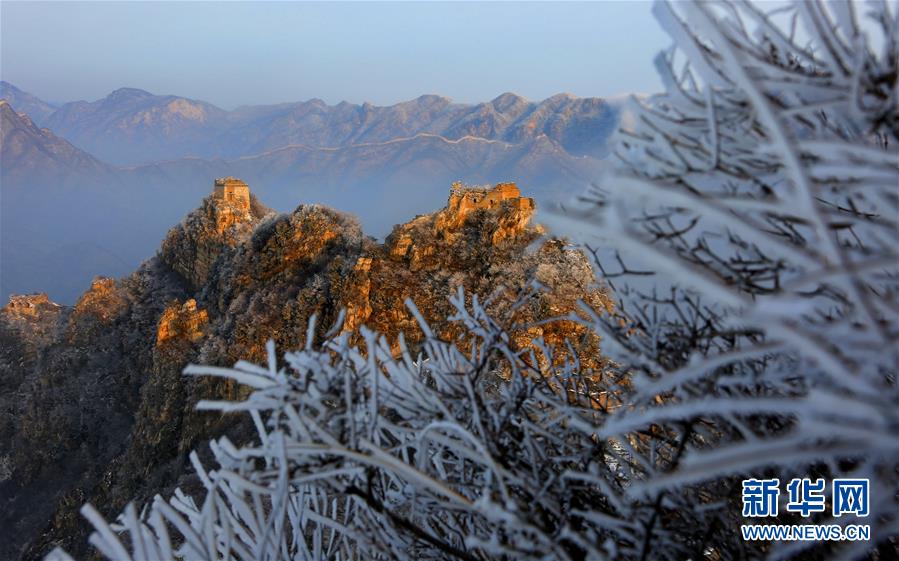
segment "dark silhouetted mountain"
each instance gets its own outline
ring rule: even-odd
[[[56,110],[56,106],[45,101],[27,92],[22,91],[12,84],[5,81],[0,81],[0,99],[6,100],[14,107],[27,114],[39,125],[43,125],[48,116]]]

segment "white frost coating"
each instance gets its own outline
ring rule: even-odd
[[[675,69],[675,54],[659,55],[668,92],[649,99],[637,111],[632,130],[619,135],[619,164],[602,178],[582,204],[556,216],[550,226],[583,243],[616,290],[619,317],[598,319],[603,333],[618,340],[603,347],[636,382],[622,396],[624,403],[597,433],[637,439],[630,453],[645,456],[648,469],[629,487],[651,504],[668,503],[681,520],[651,519],[657,546],[676,550],[691,526],[735,529],[740,521],[734,482],[745,476],[803,477],[815,466],[827,465],[826,477],[872,477],[871,485],[893,497],[899,489],[899,389],[899,82],[897,76],[899,25],[895,4],[808,1],[770,13],[750,3],[677,2],[656,7],[686,64]],[[899,518],[896,503],[881,503],[876,532],[886,535]],[[725,535],[704,537],[724,559],[731,556]],[[774,543],[766,555],[787,556],[790,548]],[[730,293],[738,292],[746,299],[737,306]],[[837,557],[854,550],[835,546]],[[696,555],[688,550],[671,558]],[[655,248],[639,255],[641,245]]]
[[[419,358],[411,361],[407,348],[395,359],[388,341],[371,332],[365,333],[367,354],[349,345],[344,335],[284,356],[292,371],[276,370],[278,362],[270,357],[267,369],[240,362],[232,369],[207,369],[212,374],[250,383],[257,390],[240,404],[217,404],[222,411],[245,410],[257,424],[259,443],[237,449],[224,437],[211,446],[220,468],[212,470],[199,465],[196,455],[190,456],[208,493],[200,504],[179,491],[167,503],[159,497],[139,519],[130,506],[114,525],[108,525],[88,507],[96,529],[92,542],[111,559],[137,559],[145,554],[184,559],[478,559],[491,552],[523,559],[570,558],[576,533],[563,540],[557,530],[587,523],[592,535],[607,534],[609,528],[631,528],[583,505],[576,515],[561,502],[571,491],[595,496],[597,508],[605,500],[596,488],[596,478],[606,478],[603,489],[620,489],[625,469],[584,479],[560,477],[564,471],[593,469],[595,441],[589,434],[569,430],[569,422],[594,425],[603,413],[589,404],[601,392],[574,364],[560,359],[539,367],[532,353],[512,350],[504,327],[510,319],[488,317],[477,298],[469,305],[460,291],[451,300],[456,307],[454,318],[472,339],[461,346],[432,337],[424,342]],[[608,546],[589,546],[587,559],[601,559],[610,553]],[[206,367],[191,366],[191,375],[201,375]],[[569,518],[549,525],[545,516]],[[170,534],[181,547],[172,552]],[[122,543],[141,548],[125,552]],[[555,351],[540,343],[547,357]],[[119,531],[141,540],[116,536]]]

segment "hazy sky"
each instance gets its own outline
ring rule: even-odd
[[[646,92],[660,89],[651,58],[669,43],[650,14],[650,1],[604,1],[588,3],[400,3],[64,2],[10,2],[0,1],[0,77],[49,101],[94,100],[121,86],[142,88],[157,94],[176,94],[206,100],[228,109],[243,104],[271,103],[319,97],[332,104],[342,100],[388,104],[430,93],[446,95],[458,101],[484,101],[508,90],[538,100],[563,91],[582,96],[608,96],[625,92]]]

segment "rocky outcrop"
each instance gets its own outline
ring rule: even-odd
[[[117,288],[115,280],[107,277],[97,277],[93,281],[89,290],[83,294],[74,307],[75,316],[86,315],[92,315],[101,322],[107,323],[119,314],[126,305],[125,297]]]
[[[9,329],[14,329],[28,339],[30,345],[36,348],[47,342],[51,336],[65,310],[63,307],[51,301],[46,293],[38,293],[29,295],[15,295],[11,297],[7,305],[0,310],[0,322]]]
[[[409,223],[396,227],[386,241],[387,251],[391,257],[405,261],[413,271],[425,267],[427,262],[447,257],[436,253],[438,245],[454,245],[467,235],[475,234],[478,238],[465,241],[497,248],[505,240],[523,236],[531,236],[543,232],[538,225],[528,230],[530,221],[536,209],[533,199],[521,196],[519,188],[513,183],[503,183],[492,187],[471,187],[460,184],[453,184],[446,208],[431,215],[420,216]],[[476,224],[475,228],[466,228],[468,224]]]
[[[16,319],[35,318],[41,315],[41,312],[48,309],[53,310],[58,310],[59,306],[51,302],[46,293],[37,293],[30,295],[16,295],[11,297],[9,302],[3,309],[4,315],[11,319]]]
[[[610,304],[583,255],[557,241],[544,241],[536,251],[529,249],[542,233],[532,222],[535,204],[512,183],[489,188],[453,187],[446,208],[395,227],[383,245],[364,235],[356,218],[319,205],[300,205],[290,214],[275,215],[260,204],[239,179],[217,180],[212,195],[168,234],[157,256],[124,280],[97,278],[73,308],[57,306],[41,295],[14,298],[0,313],[0,333],[5,339],[1,378],[10,390],[0,396],[5,425],[0,425],[0,449],[13,451],[0,460],[0,528],[13,528],[12,537],[1,545],[0,557],[37,559],[59,544],[75,554],[85,553],[87,527],[76,511],[87,500],[111,517],[130,501],[196,484],[186,455],[211,437],[226,434],[236,443],[250,437],[254,429],[235,418],[195,411],[199,399],[240,399],[247,390],[224,380],[184,378],[181,371],[189,362],[229,366],[239,359],[264,362],[266,342],[273,339],[281,351],[320,341],[334,328],[354,332],[363,325],[383,333],[397,350],[401,332],[413,351],[424,335],[404,302],[411,297],[435,333],[465,343],[463,331],[446,319],[453,313],[446,297],[459,288],[486,297],[491,314],[508,327],[514,346],[528,349],[537,335],[561,349],[570,342],[592,366],[601,367],[597,337],[576,322],[550,318],[579,312],[579,299],[600,311]],[[548,289],[518,300],[534,279]],[[534,348],[536,360],[549,360]],[[314,314],[315,329],[307,329]]]
[[[519,188],[513,183],[503,183],[490,188],[466,187],[458,184],[453,186],[446,209],[437,213],[434,223],[435,228],[444,232],[448,239],[457,232],[473,213],[480,211],[488,211],[496,214],[496,219],[489,230],[484,232],[489,238],[490,243],[497,245],[505,239],[513,237],[523,233],[536,209],[533,198],[522,197]]]
[[[182,223],[171,230],[163,242],[159,258],[186,280],[194,290],[199,289],[209,280],[211,268],[222,252],[234,246],[249,235],[257,221],[270,211],[259,203],[249,192],[247,187],[244,183],[245,195],[235,196],[233,190],[239,186],[231,185],[226,198],[224,190],[214,192],[213,196],[205,199],[200,209],[190,214]],[[232,178],[217,180],[223,183]]]
[[[347,294],[351,296],[346,301],[345,316],[343,330],[350,332],[357,330],[371,315],[373,311],[370,300],[371,284],[371,278],[370,274],[373,257],[358,257],[347,287]]]
[[[196,300],[191,298],[182,304],[176,302],[165,309],[159,321],[156,337],[156,345],[160,346],[172,339],[183,339],[194,342],[203,336],[203,329],[208,323],[208,313],[204,310],[198,310]]]
[[[489,309],[494,316],[507,320],[513,339],[519,348],[532,348],[532,339],[542,336],[559,348],[564,348],[565,339],[577,339],[588,367],[601,368],[602,360],[598,352],[598,339],[585,328],[574,321],[544,321],[550,318],[579,312],[578,301],[582,300],[600,312],[612,303],[597,286],[591,266],[583,254],[558,241],[548,240],[536,251],[528,251],[528,247],[543,234],[543,228],[531,222],[536,209],[533,199],[524,196],[513,182],[489,187],[470,187],[455,183],[444,209],[395,227],[383,246],[372,251],[356,267],[343,300],[346,304],[348,325],[352,329],[364,324],[386,335],[395,343],[402,332],[406,341],[415,344],[421,334],[413,317],[404,304],[405,298],[411,298],[436,333],[449,338],[457,337],[456,327],[444,320],[453,313],[446,296],[462,287],[470,298],[472,294],[491,295]],[[525,305],[515,303],[530,280],[536,280],[549,290],[531,295]]]
[[[20,386],[27,373],[35,368],[40,350],[51,344],[58,336],[69,310],[50,301],[46,293],[26,295],[18,295],[11,297],[9,303],[0,310],[0,394],[8,394]],[[4,419],[0,419],[0,427],[8,422],[8,418],[4,414]]]

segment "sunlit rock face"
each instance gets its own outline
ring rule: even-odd
[[[343,329],[350,332],[357,330],[371,315],[373,311],[370,298],[371,288],[371,280],[370,273],[373,257],[359,257],[356,262],[347,287],[347,298],[344,324]]]
[[[472,187],[456,184],[452,188],[445,208],[395,227],[383,246],[370,252],[371,260],[359,264],[353,274],[347,301],[347,315],[353,327],[364,324],[388,336],[397,352],[398,335],[402,332],[406,341],[415,344],[421,338],[415,319],[404,303],[406,298],[412,299],[434,331],[443,337],[453,338],[459,335],[457,327],[444,319],[453,313],[446,296],[462,288],[470,299],[472,294],[492,295],[488,309],[498,317],[508,316],[508,322],[524,325],[537,320],[579,312],[577,301],[582,300],[597,310],[611,309],[611,301],[595,284],[592,268],[582,253],[554,240],[546,240],[535,252],[527,249],[545,233],[541,226],[531,222],[536,210],[533,199],[523,196],[515,183],[505,183],[490,187]],[[591,366],[599,367],[602,360],[598,352],[598,339],[574,321],[557,320],[526,328],[510,328],[510,334],[519,348],[530,348],[534,338],[543,336],[555,344],[564,344],[565,338],[580,338]],[[515,307],[515,301],[529,280],[536,280],[547,287],[546,291],[533,295],[525,306]]]
[[[92,282],[90,289],[82,295],[74,307],[74,313],[76,317],[83,315],[90,314],[106,324],[119,314],[127,304],[124,295],[118,290],[115,280],[107,277],[97,277]]]
[[[435,223],[435,227],[446,231],[449,237],[461,227],[472,213],[480,210],[493,212],[497,217],[495,225],[489,233],[490,241],[493,245],[497,245],[504,239],[517,236],[524,231],[536,209],[533,198],[522,197],[519,188],[513,183],[501,183],[492,188],[477,188],[454,186],[446,209],[438,213]]]
[[[181,338],[193,342],[204,336],[202,330],[208,323],[208,313],[204,310],[199,310],[195,299],[189,299],[182,304],[177,302],[166,308],[158,324],[156,340],[157,347],[172,339]]]
[[[48,311],[54,312],[60,310],[60,306],[50,301],[47,293],[38,293],[29,295],[15,295],[11,297],[9,303],[3,308],[2,312],[7,318],[12,319],[14,318],[23,320],[27,318],[36,318]]]
[[[27,370],[34,367],[34,363],[41,348],[51,343],[57,335],[69,310],[51,301],[46,293],[25,295],[13,295],[7,305],[0,309],[0,371],[4,374],[0,381],[0,388],[15,387],[14,380],[21,380]]]
[[[418,217],[410,222],[395,228],[386,242],[391,257],[405,260],[412,270],[419,270],[427,260],[435,258],[436,245],[431,242],[435,240],[445,244],[452,244],[470,234],[477,233],[479,243],[497,247],[505,240],[541,233],[539,226],[527,229],[536,207],[533,199],[521,196],[519,188],[513,183],[504,183],[491,187],[470,187],[457,184],[452,187],[446,207],[435,213]],[[422,235],[428,229],[434,236]],[[475,228],[465,227],[470,224],[477,224]]]
[[[166,236],[158,253],[125,279],[96,278],[74,307],[56,306],[44,295],[16,296],[0,313],[0,414],[0,449],[12,452],[0,458],[1,527],[13,528],[15,539],[0,546],[0,557],[41,558],[58,544],[80,557],[86,552],[86,527],[76,509],[89,501],[111,518],[128,503],[197,484],[186,455],[212,437],[227,435],[236,443],[251,437],[254,430],[234,417],[198,412],[194,406],[201,399],[241,399],[247,390],[227,380],[185,378],[183,368],[190,363],[230,366],[239,359],[264,363],[269,339],[282,351],[320,343],[328,332],[350,332],[351,341],[364,344],[357,330],[365,326],[384,335],[398,354],[401,335],[414,353],[424,336],[406,302],[411,298],[436,335],[466,344],[464,331],[447,319],[453,313],[447,297],[462,288],[468,300],[478,293],[496,319],[507,326],[513,348],[535,350],[535,361],[550,361],[533,347],[533,338],[541,336],[559,349],[572,340],[585,367],[602,367],[598,338],[575,321],[550,319],[581,312],[578,300],[600,312],[611,305],[584,255],[558,240],[541,240],[542,229],[532,222],[535,204],[512,182],[491,187],[452,187],[445,208],[396,226],[383,244],[364,234],[356,217],[319,205],[299,205],[292,213],[276,214],[261,204],[242,180],[230,177],[214,181],[211,194]],[[518,304],[517,299],[533,279],[547,288]]]

